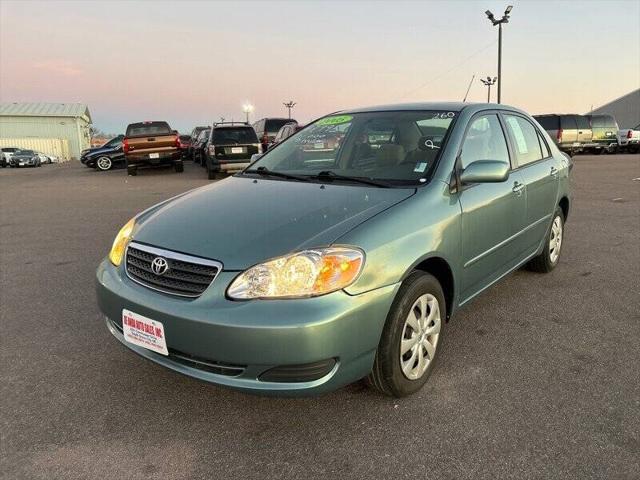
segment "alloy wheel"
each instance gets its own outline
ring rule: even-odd
[[[435,355],[441,328],[441,315],[438,300],[432,294],[426,294],[419,297],[413,304],[405,321],[400,348],[400,363],[403,374],[410,380],[417,380],[424,374]]]
[[[99,169],[104,171],[110,169],[112,165],[112,160],[108,157],[100,157],[97,161],[97,165]]]
[[[562,244],[563,236],[563,227],[561,218],[558,216],[556,216],[552,224],[550,237],[549,244],[549,256],[552,263],[555,264],[559,257]]]

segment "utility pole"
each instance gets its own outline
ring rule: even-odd
[[[289,102],[283,104],[288,110],[288,118],[291,119],[291,111],[295,106],[296,104],[297,103],[290,100]]]
[[[487,75],[486,79],[480,79],[480,80],[484,85],[488,87],[488,90],[487,103],[490,103],[490,96],[491,86],[495,84],[498,77],[494,77],[492,78],[488,76]]]
[[[497,88],[498,92],[497,97],[497,103],[501,103],[501,92],[502,78],[501,74],[502,62],[502,23],[509,23],[510,13],[513,7],[511,4],[505,10],[504,14],[501,19],[496,19],[493,13],[489,9],[485,13],[490,21],[491,21],[493,26],[498,26],[499,33],[498,34],[498,84]]]

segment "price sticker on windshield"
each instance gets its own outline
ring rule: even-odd
[[[324,118],[319,120],[316,124],[319,125],[338,125],[350,122],[354,118],[350,115],[341,115],[337,116],[333,116]]]

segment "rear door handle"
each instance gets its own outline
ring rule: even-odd
[[[517,196],[521,196],[522,194],[522,190],[524,189],[525,185],[516,181],[513,186],[512,190]]]
[[[559,172],[557,168],[553,167],[551,167],[550,174],[550,176],[555,177],[557,177],[558,173]]]

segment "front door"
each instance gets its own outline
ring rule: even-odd
[[[463,186],[459,194],[461,210],[462,240],[462,257],[463,271],[460,295],[461,303],[465,302],[513,268],[516,264],[520,248],[517,244],[519,240],[518,233],[525,227],[526,207],[526,191],[522,176],[517,172],[512,172],[507,181],[496,183],[481,183]],[[505,135],[497,114],[484,114],[473,119],[467,132],[462,147],[459,166],[462,170],[474,161],[483,160],[496,160],[511,163]]]

